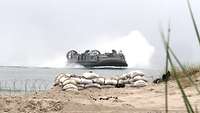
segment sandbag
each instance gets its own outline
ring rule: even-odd
[[[70,74],[70,77],[73,78],[80,78],[80,76],[75,74]]]
[[[124,74],[118,77],[120,78],[117,79],[121,80],[125,80],[131,77],[130,76],[130,75],[126,73],[127,74]]]
[[[76,85],[78,88],[78,90],[82,90],[85,89],[85,85],[83,84],[78,84]]]
[[[119,82],[116,84],[124,84],[124,82],[125,81],[121,80],[116,81]]]
[[[65,76],[62,77],[59,79],[59,82],[62,83],[66,80],[71,79]]]
[[[129,79],[129,83],[132,83],[136,81],[134,78],[130,78],[132,79]]]
[[[63,87],[64,86],[68,84],[71,84],[76,85],[77,84],[75,80],[71,79],[66,79],[66,80],[62,82]]]
[[[101,85],[96,83],[91,83],[93,84],[89,84],[85,85],[85,88],[96,88],[101,89]]]
[[[80,76],[75,74],[67,73],[65,75],[70,78],[80,78]]]
[[[71,77],[72,74],[68,73],[64,74],[68,77]]]
[[[107,79],[105,79],[105,85],[116,85],[118,83],[117,80]]]
[[[84,74],[83,72],[83,77],[87,79],[92,79],[100,77],[99,76],[99,75],[93,72],[85,72]]]
[[[78,84],[82,83],[81,82],[81,78],[71,78],[71,80],[73,80]]]
[[[136,76],[144,76],[145,75],[142,71],[136,70],[134,71],[132,71],[128,73],[130,77],[130,78],[134,78]]]
[[[68,84],[64,85],[62,89],[65,90],[69,89],[73,89],[78,90],[78,87],[76,85],[72,84]]]
[[[54,80],[54,81],[58,80],[58,79],[61,75],[63,73],[59,73],[57,74],[56,75],[56,76]]]
[[[80,84],[92,84],[94,82],[92,80],[88,79],[81,78]]]
[[[68,77],[64,76],[63,76],[58,80],[59,82],[59,86],[63,86],[62,85],[64,81],[70,79]]]
[[[140,80],[144,80],[145,82],[145,78],[142,76],[138,75],[134,77],[133,80],[135,81]]]
[[[130,83],[129,79],[125,79],[127,80],[123,80],[123,84],[130,84]]]
[[[118,80],[117,82],[117,86],[125,86],[123,85],[128,84],[132,83],[128,80],[130,79],[125,79],[127,80]]]
[[[59,80],[56,78],[54,81],[53,86],[55,86],[59,85]]]
[[[64,73],[60,73],[58,74],[57,74],[55,79],[54,82],[54,86],[59,85],[60,79],[60,78],[65,76],[65,74]]]
[[[134,88],[135,87],[143,87],[148,85],[147,82],[146,82],[143,80],[139,80],[133,83]]]
[[[134,70],[136,71],[132,71],[124,74],[119,77],[119,79],[124,80],[128,79],[133,78],[136,76],[142,76],[146,75],[142,72],[138,70]]]
[[[92,83],[97,83],[101,85],[103,85],[105,82],[105,78],[96,78],[92,80],[94,82]]]

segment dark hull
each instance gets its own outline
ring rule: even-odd
[[[119,60],[102,60],[104,61],[94,62],[75,62],[77,63],[84,66],[85,67],[89,67],[104,66],[108,66],[123,67],[127,67],[128,66],[126,62]]]
[[[79,64],[85,67],[90,67],[105,66],[109,66],[122,67],[126,67],[128,66],[125,60],[125,58],[123,54],[121,53],[117,53],[117,52],[113,50],[112,53],[106,53],[102,54],[97,50],[92,50],[91,52],[87,51],[84,53],[79,54],[79,53],[74,50],[72,50],[68,52],[66,56],[68,60],[68,63],[74,63]]]

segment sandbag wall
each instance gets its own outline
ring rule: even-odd
[[[70,91],[71,90],[76,91],[89,88],[100,88],[98,89],[105,88],[112,88],[117,87],[115,88],[126,87],[142,87],[147,85],[147,81],[144,77],[145,74],[143,72],[137,71],[133,71],[122,75],[117,77],[112,77],[108,78],[104,77],[101,77],[97,74],[90,71],[90,72],[83,73],[83,75],[68,74],[61,73],[57,75],[54,82],[54,86],[59,86],[64,90]]]

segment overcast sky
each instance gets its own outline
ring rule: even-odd
[[[100,48],[104,51],[109,51],[108,46],[100,47],[106,45],[119,45],[117,49],[123,49],[122,51],[128,52],[129,59],[133,56],[139,54],[135,59],[135,62],[139,61],[136,66],[160,67],[164,62],[164,51],[159,32],[159,25],[161,24],[165,29],[170,19],[172,29],[171,36],[171,44],[174,50],[183,62],[191,63],[200,62],[200,48],[198,45],[191,19],[187,7],[186,0],[0,0],[0,65],[12,65],[39,66],[43,65],[47,66],[54,62],[57,65],[62,62],[64,63],[64,59],[66,52],[72,49],[75,49],[81,52],[87,49]],[[200,0],[192,0],[191,3],[198,26],[200,29]],[[131,41],[134,42],[132,46],[130,42],[128,47],[126,43]],[[133,64],[134,60],[130,61],[128,63]],[[124,43],[120,46],[119,41]],[[147,57],[141,57],[137,59],[140,56],[147,56]],[[143,58],[145,62],[141,62]],[[138,36],[140,38],[133,38]]]

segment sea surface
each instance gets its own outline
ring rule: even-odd
[[[154,69],[150,69],[122,68],[115,68],[107,67],[93,68],[87,69],[89,68],[47,68],[35,67],[31,67],[9,66],[1,66],[0,69],[0,90],[13,90],[11,91],[20,90],[18,91],[23,90],[29,91],[32,90],[46,90],[52,87],[55,76],[59,73],[73,73],[79,75],[80,75],[91,70],[101,76],[119,76],[125,73],[135,70],[139,70],[145,73],[146,76],[150,81],[160,76],[161,76],[161,71]]]

